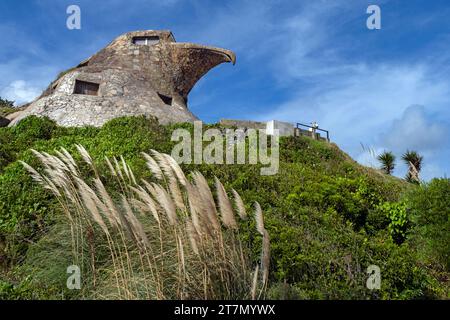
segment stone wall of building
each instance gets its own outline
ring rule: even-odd
[[[224,119],[220,119],[219,124],[222,126],[227,127],[231,127],[249,129],[266,129],[266,122],[261,122],[246,120],[240,120]]]

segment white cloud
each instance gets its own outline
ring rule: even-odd
[[[443,144],[447,144],[447,138],[449,135],[449,131],[448,124],[440,122],[436,119],[432,119],[426,112],[424,106],[414,105],[406,109],[400,119],[396,119],[392,122],[392,126],[385,132],[381,134],[380,138],[381,142],[389,148],[395,151],[400,152],[406,149],[417,150],[421,152],[429,152],[441,148]]]
[[[56,76],[58,72],[64,70],[56,64],[49,64],[33,61],[31,62],[23,57],[20,57],[6,61],[2,61],[2,57],[0,57],[0,74],[2,75],[0,78],[0,96],[15,101],[17,105],[32,101],[35,98],[47,87]]]
[[[5,88],[1,91],[0,96],[1,96],[9,100],[15,101],[15,104],[18,105],[25,103],[30,102],[36,98],[40,94],[41,90],[28,84],[25,80],[16,80],[11,83]]]

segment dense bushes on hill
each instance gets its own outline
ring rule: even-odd
[[[334,145],[302,137],[281,138],[279,174],[272,176],[260,176],[259,171],[260,165],[182,165],[186,172],[199,169],[212,185],[215,175],[221,180],[229,193],[233,188],[239,192],[247,205],[259,201],[265,213],[266,227],[271,237],[272,265],[268,297],[279,298],[325,299],[329,298],[348,299],[378,298],[382,299],[443,298],[448,294],[448,235],[448,179],[425,186],[416,186],[374,170],[360,166]],[[4,270],[0,283],[0,295],[12,297],[29,297],[30,292],[41,298],[54,297],[81,298],[76,293],[65,290],[65,267],[68,262],[67,224],[61,223],[59,206],[50,194],[34,183],[17,160],[23,160],[35,167],[39,165],[29,148],[51,153],[59,147],[64,147],[80,159],[75,147],[76,143],[83,145],[90,153],[101,172],[107,172],[104,157],[123,156],[138,178],[152,179],[140,153],[153,149],[170,154],[173,144],[170,140],[172,129],[179,127],[193,130],[189,123],[163,127],[154,120],[139,117],[114,119],[101,128],[60,128],[50,120],[31,117],[22,121],[16,128],[0,128],[0,253],[0,262]],[[367,267],[373,264],[380,266],[382,281],[381,290],[366,289]],[[252,247],[259,248],[258,238],[254,238],[249,230],[254,228],[253,222],[243,226],[242,239]],[[106,174],[101,176],[107,187],[116,188],[114,179]],[[447,269],[427,264],[436,256]],[[255,250],[253,256],[256,261],[260,252]]]
[[[417,188],[415,188],[405,197],[408,204],[409,215],[413,225],[410,232],[410,238],[412,243],[418,251],[421,259],[424,263],[437,266],[439,270],[447,272],[450,271],[450,179],[433,179],[430,183],[424,184]]]

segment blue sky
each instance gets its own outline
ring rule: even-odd
[[[378,165],[368,147],[378,153],[386,149],[399,156],[407,149],[414,149],[425,156],[422,178],[427,179],[437,176],[450,176],[450,3],[445,0],[427,0],[392,1],[384,0],[286,1],[112,0],[108,1],[42,0],[3,0],[0,4],[0,96],[22,103],[33,99],[62,71],[71,67],[93,54],[119,35],[128,31],[148,29],[171,29],[179,42],[192,42],[232,49],[237,55],[237,65],[223,64],[214,69],[203,78],[192,91],[189,98],[190,109],[205,122],[215,122],[222,118],[262,120],[273,119],[306,123],[317,121],[321,127],[330,130],[332,140],[359,162],[368,165]],[[82,30],[66,29],[66,9],[71,3],[81,7]],[[369,4],[380,5],[382,24],[381,30],[368,30],[366,26],[366,10]],[[399,161],[395,175],[403,176],[406,169]]]

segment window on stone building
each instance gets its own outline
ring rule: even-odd
[[[173,98],[169,96],[168,96],[158,93],[158,95],[163,102],[167,105],[172,105],[172,102]]]
[[[143,36],[139,37],[134,37],[133,40],[133,44],[140,45],[153,45],[158,43],[160,39],[159,38],[158,36]]]
[[[99,88],[99,84],[97,83],[88,82],[84,81],[76,80],[74,91],[75,94],[94,95],[94,96],[98,95]]]

